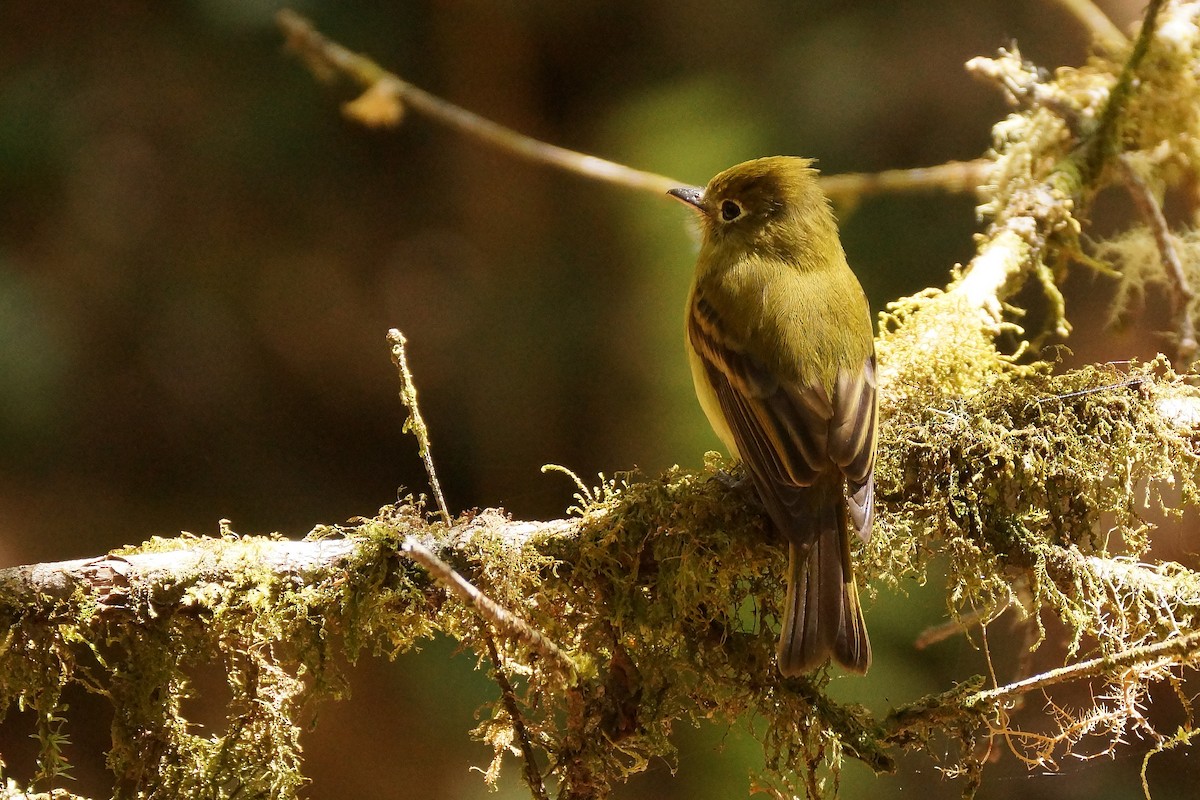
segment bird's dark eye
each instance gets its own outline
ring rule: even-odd
[[[742,207],[737,202],[730,200],[726,200],[721,203],[720,210],[721,216],[724,221],[729,222],[733,221],[742,215],[743,211]]]

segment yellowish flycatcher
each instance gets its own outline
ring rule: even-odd
[[[873,328],[866,296],[848,265],[829,203],[820,189],[810,159],[771,157],[744,162],[715,176],[705,188],[681,187],[668,192],[698,212],[702,241],[686,311],[686,343],[697,395],[711,426],[732,454],[742,461],[776,529],[789,542],[789,569],[778,654],[779,670],[788,677],[820,668],[831,656],[851,672],[866,673],[872,656],[854,578],[850,552],[850,524],[865,542],[872,528],[877,405]]]

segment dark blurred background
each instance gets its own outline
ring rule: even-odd
[[[282,49],[271,0],[52,3],[0,0],[0,565],[81,557],[178,530],[214,534],[223,516],[241,533],[301,536],[315,525],[367,514],[426,484],[413,441],[400,433],[403,413],[383,334],[392,325],[404,330],[443,485],[453,509],[501,505],[522,517],[557,517],[571,501],[571,484],[538,468],[552,461],[584,475],[697,464],[717,444],[695,403],[682,352],[682,307],[695,249],[678,206],[511,159],[413,116],[395,133],[364,130],[338,113],[347,95],[319,84]],[[829,173],[920,166],[981,155],[1005,107],[996,90],[969,79],[961,64],[1017,40],[1025,56],[1047,67],[1082,63],[1088,40],[1078,23],[1051,0],[713,3],[645,0],[619,13],[609,3],[495,0],[376,3],[297,2],[325,33],[449,100],[548,141],[699,183],[730,164],[765,153],[809,154]],[[468,740],[476,708],[496,692],[468,657],[441,640],[394,662],[367,659],[351,671],[354,700],[326,706],[306,743],[311,798],[483,798],[487,749]],[[846,247],[876,310],[895,297],[945,282],[950,266],[972,254],[973,199],[930,194],[885,198],[840,210]],[[915,653],[912,636],[945,613],[936,579],[904,596],[883,591],[867,612],[879,655],[870,680],[835,679],[835,690],[881,712],[981,669],[980,655],[958,640]],[[677,774],[664,762],[617,791],[616,797],[745,797],[759,750],[741,728],[684,728]],[[987,774],[981,798],[1121,798],[1139,795],[1140,756],[1131,748],[1112,761],[1067,763],[1056,777],[1031,773],[1005,753]],[[70,728],[78,791],[106,794],[104,706],[76,696]],[[897,777],[875,779],[852,763],[843,778],[843,797],[959,796],[926,757],[915,757]],[[1088,324],[1070,344],[1092,360],[1153,354],[1155,343],[1134,336],[1090,338]],[[30,770],[29,717],[15,713],[4,726],[0,749],[18,779]],[[1183,758],[1165,756],[1150,765],[1151,784],[1166,798],[1198,776]],[[1108,288],[1084,279],[1068,299],[1077,317],[1099,317]],[[1124,29],[1139,15],[1141,1],[1100,3]],[[499,797],[523,797],[514,761]]]

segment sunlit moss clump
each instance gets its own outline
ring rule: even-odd
[[[1117,292],[1110,313],[1110,322],[1115,326],[1126,326],[1144,310],[1148,294],[1171,292],[1175,280],[1164,271],[1158,245],[1152,233],[1144,228],[1132,228],[1111,239],[1097,244],[1097,255],[1117,268]],[[1200,231],[1190,230],[1173,236],[1173,242],[1185,280],[1191,286],[1200,285]],[[1200,315],[1200,296],[1189,299],[1188,303],[1193,319]],[[1178,337],[1168,333],[1164,338],[1168,343],[1176,343]]]
[[[711,718],[739,725],[748,711],[764,722],[765,782],[817,791],[835,774],[827,769],[845,754],[863,759],[876,770],[891,765],[863,709],[838,706],[821,695],[826,675],[803,681],[781,681],[774,667],[775,619],[782,596],[783,551],[764,531],[762,516],[747,487],[729,488],[728,464],[713,460],[703,474],[676,469],[652,479],[621,478],[582,498],[582,519],[570,533],[531,537],[521,549],[536,556],[511,556],[512,541],[487,524],[476,525],[468,549],[485,561],[513,564],[517,571],[495,573],[479,588],[500,593],[524,585],[528,592],[509,601],[570,654],[577,672],[570,677],[504,643],[502,650],[519,665],[512,668],[523,677],[523,717],[529,738],[555,768],[550,777],[565,797],[604,796],[613,781],[645,769],[652,757],[673,758],[672,727]],[[491,718],[476,732],[498,746],[498,757],[516,738],[508,710],[498,700]],[[481,651],[477,623],[466,634]],[[460,541],[452,555],[464,552]]]
[[[865,557],[888,582],[907,572],[918,575],[932,555],[949,555],[949,600],[954,613],[981,612],[988,618],[1011,606],[1039,621],[1043,610],[1060,618],[1073,632],[1073,651],[1085,636],[1095,638],[1100,651],[1110,653],[1189,629],[1200,609],[1194,574],[1179,567],[1138,565],[1137,559],[1149,549],[1150,518],[1196,503],[1197,447],[1194,432],[1162,414],[1161,400],[1195,395],[1162,361],[1121,370],[1097,366],[1057,376],[1027,376],[1019,381],[1003,381],[969,397],[942,397],[889,408],[888,440],[921,443],[910,447],[882,447],[877,477],[882,504],[879,531]]]
[[[523,741],[561,797],[597,797],[656,757],[671,758],[673,726],[709,719],[740,725],[751,715],[765,749],[760,784],[823,797],[843,757],[859,758],[875,770],[889,770],[897,747],[912,746],[931,732],[960,731],[963,765],[972,764],[971,741],[987,729],[987,708],[963,705],[969,687],[913,705],[880,722],[862,708],[835,704],[823,695],[827,675],[781,681],[773,657],[785,553],[768,533],[754,497],[715,456],[701,473],[674,469],[650,480],[627,475],[583,496],[577,520],[542,524],[514,523],[498,512],[475,513],[447,529],[411,504],[385,508],[374,518],[314,531],[312,545],[348,543],[333,559],[290,573],[270,566],[278,541],[224,536],[153,542],[122,556],[191,554],[190,567],[155,587],[124,586],[116,564],[108,590],[0,606],[10,632],[0,662],[0,703],[39,708],[47,734],[69,734],[57,704],[61,688],[72,681],[111,698],[115,713],[111,760],[120,796],[295,797],[302,784],[299,737],[318,700],[339,696],[343,685],[333,664],[338,655],[395,654],[438,632],[457,637],[488,658],[487,629],[514,687],[513,706],[499,696],[475,734],[497,747],[497,761]],[[1109,654],[1198,625],[1198,577],[1178,565],[1143,566],[1134,559],[1147,547],[1146,504],[1163,505],[1167,488],[1190,503],[1196,496],[1193,429],[1160,412],[1198,399],[1162,362],[1128,369],[1092,368],[1060,376],[1000,380],[969,397],[911,395],[887,405],[878,473],[880,524],[857,560],[867,585],[919,578],[933,556],[947,554],[952,608],[992,613],[1011,603],[1030,615],[1054,614]],[[564,672],[515,640],[503,638],[402,554],[402,541],[413,536],[564,650],[574,669]],[[200,732],[183,713],[195,670],[215,662],[228,674],[225,728]],[[41,785],[61,785],[67,762],[60,739],[47,735]]]

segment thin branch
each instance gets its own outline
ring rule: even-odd
[[[959,634],[965,634],[973,626],[983,624],[984,628],[983,634],[986,639],[986,624],[1000,615],[1004,611],[974,609],[969,612],[935,625],[926,627],[914,640],[913,647],[917,650],[922,650]]]
[[[634,169],[620,164],[546,143],[520,133],[439,98],[407,82],[387,71],[365,56],[355,53],[323,36],[308,20],[291,10],[285,9],[278,12],[276,19],[287,38],[288,47],[302,57],[318,74],[339,73],[349,77],[365,90],[373,92],[375,101],[390,97],[402,107],[410,108],[454,129],[484,141],[511,154],[591,178],[661,195],[685,183],[662,175]]]
[[[1139,173],[1128,154],[1122,154],[1119,160],[1129,192],[1145,222],[1152,232],[1170,286],[1173,307],[1178,320],[1178,341],[1175,362],[1177,367],[1185,369],[1193,362],[1200,348],[1196,338],[1195,322],[1191,311],[1195,293],[1190,286],[1180,257],[1161,206],[1152,189]]]
[[[1103,656],[1051,670],[1029,678],[968,696],[964,704],[968,707],[979,707],[989,705],[1001,700],[1069,681],[1116,674],[1118,670],[1157,661],[1174,665],[1193,662],[1200,656],[1200,631],[1194,631],[1158,643],[1132,648],[1110,656]]]
[[[984,182],[992,167],[991,159],[976,159],[968,162],[954,161],[928,167],[887,170],[876,173],[846,173],[822,176],[820,180],[822,190],[833,200],[842,202],[881,194],[923,191],[938,189],[950,193],[972,193]]]
[[[688,182],[642,170],[537,140],[444,100],[408,82],[369,59],[325,37],[306,18],[287,8],[277,13],[277,22],[287,38],[287,44],[319,78],[327,79],[338,74],[346,76],[364,90],[360,96],[343,107],[348,116],[369,126],[395,126],[407,108],[510,154],[592,179],[659,195]],[[834,201],[845,202],[881,193],[940,189],[950,192],[972,192],[986,173],[986,160],[952,162],[931,167],[825,176],[820,179],[822,188]]]
[[[1147,752],[1143,758],[1140,771],[1141,786],[1145,800],[1153,800],[1150,790],[1148,776],[1148,769],[1151,758],[1160,753],[1179,747],[1189,747],[1195,738],[1200,737],[1200,729],[1185,724],[1180,726],[1173,735],[1164,740],[1160,740],[1153,749]]]
[[[500,656],[490,632],[485,629],[483,633],[490,657],[494,665],[495,677],[501,691],[503,702],[511,720],[522,754],[527,785],[536,800],[549,800],[544,783],[537,766],[535,752],[518,705],[513,687],[507,676]]]
[[[401,400],[409,412],[409,419],[405,422],[404,430],[413,432],[418,441],[418,451],[423,461],[431,487],[444,521],[448,527],[452,524],[452,518],[447,506],[433,462],[428,429],[419,411],[416,387],[408,366],[405,347],[406,339],[398,329],[389,329],[387,339],[391,348],[391,355],[401,381]]]
[[[548,661],[554,664],[559,671],[568,676],[575,675],[575,664],[565,652],[523,618],[494,601],[413,537],[407,537],[402,546],[402,551],[427,569],[433,577],[449,589],[462,601],[473,608],[495,629],[512,639],[526,644]]]
[[[1090,31],[1098,44],[1112,50],[1118,49],[1128,44],[1128,39],[1103,10],[1098,7],[1092,0],[1056,0],[1057,3],[1070,13]]]
[[[1149,49],[1157,28],[1158,16],[1166,0],[1150,0],[1132,50],[1116,82],[1111,90],[1095,131],[1087,142],[1082,165],[1086,170],[1084,177],[1085,183],[1095,178],[1112,157],[1117,155],[1118,138],[1118,128],[1129,100],[1138,87],[1136,74]]]

